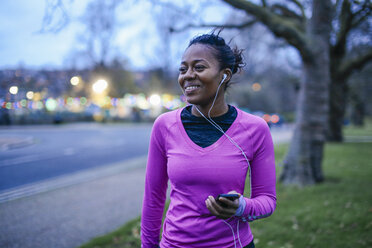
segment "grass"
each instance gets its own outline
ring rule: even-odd
[[[284,186],[278,183],[277,188],[277,209],[271,217],[250,223],[257,248],[273,247],[278,248],[323,248],[354,247],[363,248],[372,247],[372,164],[371,160],[372,143],[333,143],[326,145],[323,166],[325,182],[317,185],[301,188]],[[124,247],[129,248],[140,247],[140,219],[139,217],[117,230],[104,236],[95,238],[81,248],[105,248]],[[372,132],[371,124],[363,131],[351,127],[346,130],[346,135],[370,135],[366,133]],[[278,165],[283,158],[287,149],[286,144],[275,147]],[[278,176],[282,167],[277,166]]]
[[[370,117],[371,118],[366,118],[365,124],[363,127],[359,127],[351,125],[343,129],[343,133],[346,137],[349,136],[372,136],[372,118]]]

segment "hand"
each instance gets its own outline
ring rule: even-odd
[[[218,200],[226,205],[226,207],[221,206],[215,199],[213,196],[208,196],[208,197],[205,202],[207,207],[211,214],[219,218],[223,219],[227,219],[233,216],[236,212],[239,206],[239,199],[235,199],[234,201],[228,200],[227,198],[221,197]],[[235,191],[230,191],[229,194],[240,194]]]

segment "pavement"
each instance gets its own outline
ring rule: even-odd
[[[33,137],[27,136],[11,136],[7,137],[0,137],[0,150],[4,151],[8,150],[13,149],[24,147],[30,145],[34,143],[34,141]]]
[[[0,204],[0,248],[69,248],[79,246],[97,236],[113,231],[128,221],[140,215],[143,195],[146,158],[140,157],[124,163],[109,165],[104,169],[97,169],[93,171],[80,173],[72,177],[86,177],[86,181],[81,183],[81,178],[76,179],[80,183],[59,187],[67,183],[68,177],[57,179],[61,184],[57,185],[52,181],[31,185],[18,189],[20,194],[32,187],[43,189],[36,194],[7,201]]]
[[[140,157],[126,161],[77,173],[20,187],[7,192],[0,193],[0,248],[71,248],[80,246],[95,237],[111,232],[141,214],[141,210],[145,178],[146,157]],[[14,149],[18,146],[29,145],[32,140],[28,137],[11,137],[0,140],[0,149]],[[292,135],[292,129],[285,128],[273,130],[274,144],[288,142]]]

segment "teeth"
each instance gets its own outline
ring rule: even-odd
[[[184,89],[188,90],[191,90],[199,88],[199,86],[189,86]]]

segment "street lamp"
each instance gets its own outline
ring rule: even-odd
[[[104,92],[105,90],[108,86],[108,84],[106,80],[102,79],[98,80],[92,85],[92,88],[94,92],[99,94]]]
[[[158,94],[154,94],[150,96],[149,101],[151,105],[155,106],[159,106],[161,103],[161,99],[159,95]]]
[[[74,86],[77,86],[80,82],[80,78],[77,76],[75,76],[70,79],[70,83]]]
[[[18,87],[16,86],[12,86],[9,88],[9,92],[14,95],[16,95],[18,92]]]
[[[34,92],[32,91],[28,91],[26,94],[27,99],[32,100],[34,96]]]

